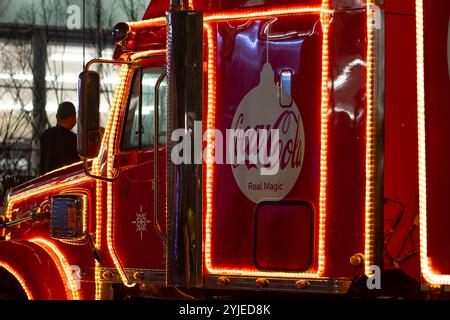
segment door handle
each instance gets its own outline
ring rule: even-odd
[[[156,231],[162,240],[165,242],[167,241],[167,236],[162,230],[158,220],[159,216],[158,211],[158,160],[159,151],[158,153],[159,145],[158,147],[159,133],[159,89],[162,82],[166,76],[167,72],[165,70],[159,77],[155,85],[154,98],[155,103],[154,104],[154,155],[154,192],[154,226]]]

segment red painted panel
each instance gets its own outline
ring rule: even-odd
[[[256,217],[255,242],[255,263],[259,269],[263,270],[284,271],[304,271],[308,269],[312,261],[313,247],[313,209],[308,203],[263,203],[257,210]]]
[[[364,9],[334,13],[330,31],[330,66],[331,86],[328,137],[328,181],[325,258],[325,276],[351,276],[360,274],[363,270],[352,267],[348,259],[354,254],[364,251],[364,197],[365,175],[365,106],[366,15]],[[296,181],[287,194],[282,196],[283,200],[308,201],[315,207],[314,221],[318,221],[320,167],[319,163],[320,141],[320,105],[321,35],[317,16],[307,15],[299,17],[279,17],[271,25],[270,30],[279,34],[290,35],[270,41],[269,60],[275,74],[272,81],[277,84],[280,70],[293,69],[293,98],[300,112],[304,130],[304,156],[300,174],[290,176]],[[247,22],[236,22],[218,25],[217,39],[217,96],[216,125],[222,132],[233,127],[235,117],[241,114],[241,106],[250,95],[255,103],[242,114],[250,119],[244,127],[252,127],[253,123],[271,113],[274,108],[265,90],[261,90],[260,75],[267,58],[265,26],[271,21],[266,19]],[[248,183],[243,185],[231,165],[216,165],[214,171],[214,207],[212,229],[212,265],[216,268],[256,269],[253,259],[254,249],[254,217],[257,201],[252,196],[255,183],[247,178],[253,176],[249,169],[240,173],[241,178]],[[291,255],[293,265],[298,264],[299,257],[287,252],[280,253],[283,257]],[[266,98],[263,102],[252,96],[253,89]],[[317,264],[317,251],[313,251],[312,270]],[[316,250],[318,234],[317,224],[313,237]],[[275,196],[270,199],[261,198],[258,200],[281,200]],[[270,256],[270,251],[268,252],[258,254]],[[265,127],[271,123],[261,122]]]
[[[164,245],[154,227],[154,199],[152,186],[154,182],[153,165],[153,148],[137,151],[138,164],[123,170],[120,176],[114,184],[113,190],[114,194],[113,237],[113,243],[115,251],[124,267],[131,268],[164,269],[164,263],[163,255]],[[158,164],[160,175],[158,176],[159,190],[165,190],[165,172],[166,160],[164,147],[160,147],[160,154]],[[165,231],[165,192],[159,192],[159,212],[158,221]],[[121,154],[125,157],[132,157],[133,151]]]
[[[24,241],[2,241],[0,244],[0,260],[9,264],[23,279],[27,288],[31,291],[32,299],[39,300],[45,300],[49,299],[58,300],[63,300],[67,299],[66,291],[64,287],[64,282],[54,262],[44,249],[32,243]],[[86,296],[87,299],[94,298],[91,296]]]
[[[154,191],[153,187],[155,182],[154,175],[154,146],[128,151],[117,151],[115,166],[121,167],[119,178],[113,184],[113,243],[114,249],[123,267],[132,268],[163,269],[165,264],[164,253],[164,243],[154,228]],[[166,229],[166,147],[160,144],[158,154],[158,209],[158,221],[164,233]],[[166,62],[165,58],[149,58],[142,61],[142,68],[164,66]],[[126,106],[122,110],[122,127],[125,126]],[[118,144],[123,130],[118,130]],[[132,88],[129,89],[131,96]],[[154,134],[149,132],[143,134]]]
[[[350,257],[355,254],[364,252],[364,233],[365,161],[366,101],[365,97],[366,87],[366,17],[365,10],[354,10],[356,11],[338,12],[333,16],[333,22],[330,28],[330,71],[332,91],[330,97],[328,163],[328,176],[326,252],[326,262],[327,276],[352,276],[362,273],[361,268],[354,268],[349,262]]]
[[[13,241],[2,241],[1,258],[6,261],[11,261],[22,268],[24,278],[31,277],[31,285],[42,291],[41,299],[65,299],[65,297],[57,296],[59,292],[48,292],[52,286],[63,286],[59,282],[59,272],[53,270],[55,266],[49,266],[47,262],[50,258],[43,249],[35,244],[31,244],[27,240],[39,238],[53,243],[65,257],[69,265],[77,265],[81,270],[80,299],[94,299],[95,290],[94,277],[94,256],[86,239],[77,245],[68,244],[51,238],[49,233],[50,229],[49,216],[45,215],[47,205],[51,196],[71,191],[84,192],[88,197],[88,220],[87,233],[95,231],[95,201],[96,197],[95,180],[88,180],[72,186],[57,188],[51,191],[44,191],[33,196],[29,196],[14,203],[13,208],[13,219],[22,217],[25,212],[40,207],[43,214],[40,221],[32,221],[24,222],[8,230]],[[51,174],[43,176],[17,188],[14,194],[18,195],[37,187],[61,185],[62,182],[77,180],[73,177],[80,177],[80,166],[73,166]],[[38,264],[46,264],[45,268],[35,273],[31,271],[30,266],[38,265],[33,261],[34,253],[29,251],[17,254],[18,239],[20,243],[19,248],[31,247],[36,253],[36,257],[42,257],[41,252],[45,252],[45,261]],[[45,277],[49,276],[53,279],[42,278],[41,272],[45,272]],[[60,174],[58,182],[58,172]]]
[[[293,5],[299,5],[320,7],[322,3],[322,0],[265,0],[261,1],[243,0],[217,0],[213,1],[207,0],[190,0],[195,10],[223,10],[245,8],[258,8],[274,6]],[[169,0],[153,0],[148,7],[142,19],[149,19],[164,16],[166,11],[170,9]]]
[[[425,57],[425,90],[427,166],[427,178],[428,254],[431,259],[431,266],[437,272],[450,275],[450,249],[448,245],[450,241],[450,210],[448,202],[448,193],[450,189],[450,127],[448,123],[450,116],[450,87],[449,46],[450,2],[446,0],[435,0],[431,1],[424,1],[424,25]]]
[[[384,208],[385,230],[385,268],[392,268],[399,267],[418,280],[420,276],[419,267],[419,255],[412,253],[419,249],[418,227],[414,227],[414,220],[418,214],[418,181],[417,174],[418,170],[417,153],[417,127],[416,70],[415,17],[401,14],[386,14],[386,81],[385,104],[385,161],[384,188],[385,204]],[[404,259],[411,254],[410,258]],[[405,245],[402,250],[403,242]]]
[[[415,13],[415,0],[385,0],[384,3],[383,7],[388,14],[403,14],[414,15]]]

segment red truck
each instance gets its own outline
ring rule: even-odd
[[[182,1],[152,0],[141,21],[116,24],[112,33],[117,46],[112,60],[91,60],[79,77],[78,149],[83,162],[56,170],[12,189],[0,225],[0,290],[3,295],[34,299],[120,299],[126,297],[240,297],[258,293],[310,294],[315,293],[360,296],[426,297],[430,292],[444,297],[450,285],[450,219],[446,199],[450,184],[450,127],[447,122],[450,116],[450,1],[444,0],[272,0]],[[268,131],[277,150],[275,174],[262,173],[268,163],[226,161],[243,146],[244,157],[249,155],[251,139],[241,145],[227,134],[231,130],[256,133]],[[100,140],[99,113],[99,76],[94,65],[107,63],[120,66],[120,75],[105,131]]]

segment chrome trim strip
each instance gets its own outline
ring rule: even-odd
[[[312,278],[306,279],[301,279],[307,282],[308,286],[300,289],[297,284],[298,279],[267,278],[269,285],[263,288],[259,287],[256,283],[257,277],[227,277],[230,283],[226,285],[221,285],[217,284],[217,281],[220,276],[205,276],[205,288],[209,289],[238,290],[253,290],[273,292],[274,291],[285,291],[301,293],[315,293],[338,294],[343,294],[347,293],[352,283],[351,279]]]
[[[165,279],[166,275],[165,270],[151,269],[127,268],[125,268],[124,271],[128,278],[133,280],[133,282],[140,283],[149,283],[156,284],[165,285]],[[100,282],[115,283],[122,283],[119,272],[114,268],[100,268],[100,276],[101,274]],[[142,273],[142,279],[135,279],[134,276],[135,273]],[[106,278],[102,275],[109,272],[111,274],[111,278]]]

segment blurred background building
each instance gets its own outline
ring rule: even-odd
[[[45,129],[56,124],[55,114],[58,104],[63,101],[70,100],[77,106],[77,87],[78,75],[83,69],[83,51],[86,61],[98,57],[111,58],[114,48],[111,36],[112,26],[121,21],[140,20],[151,0],[86,0],[84,19],[85,32],[83,34],[83,0],[0,0],[0,183],[0,197],[11,179],[25,179],[36,175],[39,170],[39,137]],[[117,70],[106,67],[100,71],[102,82],[102,95],[101,102],[102,122],[105,121],[110,105],[115,84],[117,80]]]

